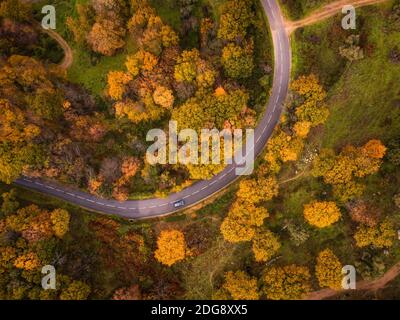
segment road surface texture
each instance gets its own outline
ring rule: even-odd
[[[18,179],[15,183],[21,186],[57,197],[74,204],[88,209],[107,214],[113,214],[127,218],[148,218],[166,215],[177,211],[173,204],[179,200],[185,200],[185,205],[178,209],[184,209],[196,204],[218,192],[238,178],[235,172],[236,164],[229,165],[220,173],[211,179],[198,182],[178,193],[172,194],[165,198],[119,202],[115,200],[102,199],[78,190],[38,179],[25,177]],[[265,112],[255,131],[255,146],[254,151],[256,156],[262,151],[279,120],[288,89],[290,77],[291,61],[290,43],[288,34],[286,33],[284,21],[280,8],[276,0],[262,0],[262,4],[269,21],[274,47],[275,66],[272,92]]]

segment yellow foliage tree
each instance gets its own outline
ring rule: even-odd
[[[90,287],[86,284],[80,281],[73,281],[68,287],[61,292],[60,297],[61,300],[86,300],[89,295],[91,291]]]
[[[336,222],[340,219],[341,215],[340,211],[335,202],[322,202],[314,201],[304,206],[304,211],[303,213],[305,218],[310,224],[319,228],[324,228]]]
[[[17,257],[18,258],[14,261],[14,265],[16,268],[23,269],[29,271],[33,270],[39,267],[40,263],[39,257],[38,257],[36,253],[32,252],[31,252],[24,254]]]
[[[270,200],[274,197],[278,195],[278,184],[276,178],[272,176],[267,177],[259,177],[254,179],[250,179],[242,180],[239,185],[239,189],[237,193],[238,198],[244,199],[248,202],[257,204],[258,202]]]
[[[179,261],[184,259],[188,253],[187,250],[184,235],[181,231],[175,230],[171,230],[167,231],[162,231],[159,236],[157,242],[157,248],[155,252],[155,258],[161,263],[170,266]]]
[[[306,138],[308,135],[311,128],[311,122],[307,121],[300,121],[295,123],[294,128],[293,128],[297,136],[301,138]]]
[[[291,89],[301,95],[305,100],[301,105],[297,107],[295,112],[300,121],[303,122],[303,121],[310,122],[312,126],[316,126],[324,123],[327,119],[329,115],[329,109],[321,102],[326,98],[326,93],[322,86],[319,83],[317,77],[313,74],[307,76],[301,76],[297,79],[291,84]]]
[[[269,216],[267,209],[260,207],[256,207],[253,203],[245,201],[242,199],[238,198],[232,205],[228,214],[221,225],[221,232],[226,240],[233,243],[244,241],[250,241],[254,236],[256,227],[261,226],[265,218]]]
[[[167,109],[171,109],[174,103],[174,96],[172,90],[169,89],[163,86],[157,86],[153,94],[153,98],[155,103],[160,106]]]
[[[255,260],[258,262],[265,262],[271,259],[273,255],[275,255],[279,249],[280,249],[281,245],[277,236],[272,233],[272,232],[268,230],[257,233],[253,240],[252,250],[254,254]]]
[[[332,289],[337,290],[341,289],[342,275],[342,265],[336,255],[329,249],[325,249],[319,253],[317,258],[316,271],[316,275],[319,282],[319,287],[328,287]]]
[[[251,9],[250,1],[244,0],[228,0],[222,8],[222,14],[220,20],[218,32],[218,37],[225,40],[232,41],[239,37],[244,38],[246,34],[247,29],[252,22],[254,17],[254,14]]]
[[[70,217],[69,212],[63,209],[55,209],[55,210],[51,212],[50,216],[54,233],[57,237],[61,238],[68,232],[69,228]]]
[[[264,280],[264,292],[269,299],[276,300],[290,300],[301,299],[305,294],[311,290],[310,279],[310,274],[308,268],[306,267],[294,265],[287,265],[289,266],[277,267],[271,267],[266,270],[263,280]]]
[[[110,56],[114,55],[117,50],[121,48],[125,45],[124,37],[126,33],[124,27],[114,21],[107,19],[102,19],[94,24],[92,28],[87,37],[87,41],[90,46],[92,50],[106,56]]]
[[[230,271],[225,274],[225,281],[223,285],[223,288],[228,291],[231,297],[235,300],[258,300],[259,296],[257,288],[257,280],[251,277],[242,271],[238,271],[234,272]]]
[[[136,77],[142,70],[145,71],[152,71],[157,64],[158,62],[158,57],[153,54],[144,50],[139,50],[138,52],[133,55],[127,57],[127,60],[125,64],[130,74],[134,77]]]
[[[108,93],[111,98],[115,100],[120,100],[122,99],[125,92],[125,85],[131,81],[132,79],[131,75],[127,73],[120,71],[110,71],[108,74]]]
[[[391,247],[395,238],[396,234],[393,223],[388,220],[384,220],[380,225],[374,226],[360,225],[354,235],[354,238],[358,247],[365,247],[371,245],[375,247],[380,248]]]

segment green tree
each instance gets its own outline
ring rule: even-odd
[[[222,14],[220,19],[220,23],[218,31],[218,37],[225,40],[232,41],[238,38],[244,38],[247,33],[247,29],[251,24],[254,18],[254,14],[251,7],[252,1],[248,0],[228,0],[224,5],[222,9]]]
[[[226,73],[229,77],[236,78],[245,78],[250,77],[254,68],[253,55],[253,45],[254,44],[250,43],[244,46],[245,47],[231,43],[230,43],[223,48],[221,61]]]
[[[16,211],[19,207],[19,203],[16,199],[16,190],[14,189],[9,190],[11,191],[2,194],[2,198],[3,200],[0,211],[2,216],[6,216],[10,214],[15,213]]]

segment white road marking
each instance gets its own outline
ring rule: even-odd
[[[163,204],[162,204],[157,207],[160,207],[167,206],[169,204],[167,203]]]

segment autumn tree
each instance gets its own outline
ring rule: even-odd
[[[218,37],[225,40],[232,41],[238,38],[244,38],[247,33],[247,29],[251,24],[254,18],[254,14],[251,7],[251,1],[247,0],[230,0],[226,2],[222,9],[222,14],[220,20],[218,32]]]
[[[0,99],[0,120],[1,124],[0,131],[0,180],[10,183],[19,176],[25,166],[36,163],[40,160],[40,150],[38,146],[34,144],[34,140],[40,133],[40,128],[37,126],[28,122],[21,109],[12,105],[8,100]]]
[[[147,51],[148,51],[157,56],[159,56],[163,49],[178,45],[179,37],[174,30],[168,25],[163,23],[162,19],[157,15],[154,9],[147,5],[143,5],[137,10],[128,23],[128,28],[138,41],[140,46]]]
[[[236,78],[245,78],[250,77],[254,68],[253,57],[253,44],[254,43],[250,42],[244,46],[237,45],[233,43],[230,43],[223,48],[221,61],[226,73],[229,77]]]
[[[254,254],[255,260],[258,262],[265,262],[271,259],[277,252],[280,249],[281,245],[277,236],[272,233],[272,232],[268,230],[266,231],[259,231],[253,239],[252,250]]]
[[[86,42],[86,36],[90,30],[93,23],[94,18],[94,14],[93,10],[91,6],[87,4],[82,4],[76,3],[77,18],[67,17],[66,20],[66,25],[73,34],[75,42],[82,45]]]
[[[31,15],[31,7],[29,3],[24,1],[18,0],[4,0],[0,5],[0,17],[6,18],[10,19],[14,21],[21,22],[27,21],[30,19]]]
[[[311,290],[310,279],[311,276],[307,267],[292,265],[277,267],[270,267],[266,269],[263,279],[264,281],[264,291],[268,299],[277,300],[291,300],[300,299]]]
[[[69,212],[63,209],[56,209],[51,212],[50,217],[52,223],[52,227],[54,231],[54,233],[57,237],[61,238],[68,232],[69,228],[70,217]]]
[[[28,252],[28,253],[18,256],[14,262],[14,266],[17,268],[22,269],[29,271],[33,270],[39,267],[40,263],[39,257],[38,257],[36,253],[32,252]]]
[[[310,132],[311,126],[312,125],[311,122],[307,121],[299,121],[295,123],[294,128],[293,128],[297,136],[301,138],[305,138],[307,137],[309,132]]]
[[[257,280],[251,277],[242,271],[238,271],[234,272],[230,271],[225,274],[225,281],[222,287],[227,291],[228,291],[233,300],[258,300],[259,296],[257,286]]]
[[[318,156],[314,159],[313,164],[312,174],[317,177],[322,176],[325,182],[332,185],[334,194],[341,202],[345,202],[361,196],[364,190],[364,185],[360,183],[357,179],[376,173],[379,169],[382,163],[382,159],[386,151],[386,147],[378,140],[371,140],[361,147],[356,147],[349,145],[345,147],[341,150],[340,154],[336,155],[333,150],[322,149]]]
[[[122,48],[125,44],[124,38],[125,34],[124,28],[114,21],[104,19],[99,22],[96,22],[87,36],[87,41],[92,50],[106,56],[113,56],[118,49]]]
[[[156,104],[162,107],[167,109],[171,109],[174,103],[174,96],[172,90],[169,89],[163,86],[157,86],[153,94],[153,99]]]
[[[62,300],[86,300],[88,297],[91,291],[90,287],[88,285],[81,281],[72,281],[68,286],[68,287],[61,291],[60,298]]]
[[[322,288],[324,287],[328,287],[335,290],[338,290],[342,288],[342,284],[341,286],[343,276],[342,273],[342,265],[339,260],[333,252],[329,249],[325,249],[319,253],[317,258],[316,271],[316,275],[319,282],[319,286]]]
[[[214,128],[223,129],[226,122],[235,122],[236,117],[246,109],[249,98],[248,94],[245,90],[239,89],[233,89],[222,95],[218,95],[210,92],[201,90],[197,92],[195,97],[189,99],[184,103],[172,111],[172,119],[178,122],[178,126],[181,128],[191,128],[198,131],[200,134],[200,130],[204,128]]]
[[[128,99],[127,99],[123,101],[119,101],[116,103],[114,105],[115,112],[117,117],[126,117],[131,121],[134,123],[138,123],[144,120],[148,120],[149,119],[149,115],[145,113],[145,107],[142,103]]]
[[[353,202],[348,205],[350,215],[353,221],[372,227],[376,226],[379,220],[380,215],[380,211],[379,209],[372,206],[368,203],[365,201],[359,200]]]
[[[244,199],[248,202],[253,203],[258,203],[264,201],[270,200],[274,197],[278,195],[278,184],[276,178],[272,176],[268,177],[259,177],[255,179],[246,179],[241,181],[239,185],[239,189],[237,195],[239,198]]]
[[[167,231],[162,231],[159,236],[157,242],[157,248],[154,254],[155,258],[161,263],[165,265],[170,266],[179,261],[184,259],[188,253],[187,251],[185,239],[183,233],[177,230],[169,230]]]
[[[26,97],[26,101],[30,110],[38,116],[44,119],[49,120],[55,120],[59,118],[62,114],[63,110],[62,106],[64,101],[63,91],[51,88],[40,89],[36,90],[35,94]]]
[[[309,122],[312,127],[322,124],[326,121],[329,115],[329,111],[327,107],[323,102],[326,96],[326,93],[322,86],[320,85],[316,76],[312,74],[308,76],[301,76],[297,79],[291,83],[291,89],[302,97],[303,101],[300,105],[296,107],[295,113],[299,121],[304,122]]]
[[[198,49],[194,49],[188,50],[183,51],[180,56],[177,57],[174,72],[174,76],[177,82],[185,84],[196,84],[198,88],[207,88],[211,87],[214,83],[217,75],[217,72],[213,69],[211,65],[201,58]]]
[[[128,74],[121,71],[110,71],[108,74],[108,93],[111,98],[115,100],[121,100],[126,90],[125,86],[128,83],[132,80],[132,77]]]
[[[127,57],[126,66],[130,74],[134,77],[135,77],[141,72],[152,71],[157,64],[158,62],[158,57],[153,54],[142,49],[141,49],[133,55]]]
[[[121,288],[116,290],[113,295],[112,300],[141,300],[141,294],[140,290],[139,285],[136,284],[126,288]]]
[[[278,128],[273,137],[268,141],[267,148],[268,151],[265,157],[265,160],[272,164],[276,163],[276,161],[280,161],[284,163],[290,161],[297,161],[303,149],[304,145],[303,139],[299,137],[292,136],[279,129]]]
[[[392,223],[387,219],[378,225],[372,227],[365,225],[360,225],[357,229],[356,233],[354,234],[354,238],[358,247],[373,246],[377,248],[384,248],[391,247],[395,238],[396,234],[393,223]]]
[[[16,199],[16,189],[12,189],[8,192],[6,192],[1,195],[2,199],[2,203],[0,209],[0,216],[5,216],[10,215],[10,214],[15,212],[19,207],[19,203]]]
[[[377,159],[381,159],[385,156],[387,149],[385,146],[380,140],[376,139],[372,139],[367,142],[361,149],[362,151],[367,157]]]
[[[329,226],[336,222],[340,219],[341,215],[340,211],[335,202],[325,201],[320,202],[314,201],[305,205],[303,214],[308,223],[319,228],[324,228]]]
[[[262,225],[265,218],[269,216],[268,210],[262,207],[257,207],[251,202],[238,198],[232,205],[227,216],[222,223],[220,228],[225,240],[233,243],[252,240],[256,233],[256,228]]]

